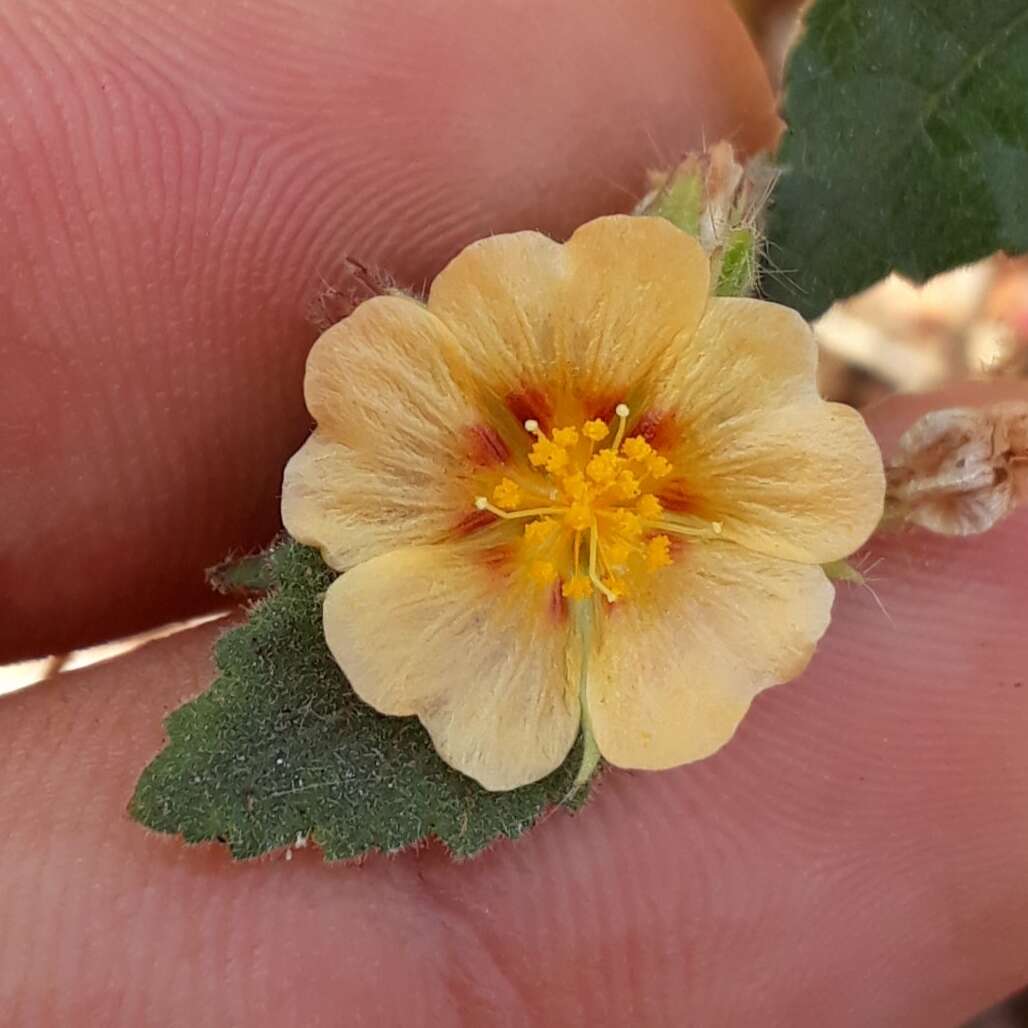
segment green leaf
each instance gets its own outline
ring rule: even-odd
[[[394,851],[435,835],[458,857],[469,857],[501,836],[514,837],[529,829],[551,806],[566,801],[574,809],[584,801],[586,789],[567,799],[581,761],[581,740],[560,768],[541,782],[505,793],[490,793],[441,762],[417,719],[383,717],[357,699],[323,642],[321,600],[334,575],[314,550],[289,541],[272,550],[268,563],[277,588],[253,609],[248,623],[224,635],[214,651],[220,676],[206,693],[172,713],[165,723],[170,742],[143,773],[130,806],[131,816],[156,831],[181,834],[187,841],[223,840],[237,859],[253,857],[310,836],[330,860],[354,858],[374,849]]]
[[[789,127],[777,158],[783,169],[768,224],[769,255],[765,294],[813,318],[835,300],[854,294],[895,269],[917,281],[1000,250],[1015,254],[1028,250],[1028,4],[1023,0],[818,0],[808,14],[805,34],[792,57],[787,75],[785,117]]]

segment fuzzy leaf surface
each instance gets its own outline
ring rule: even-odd
[[[156,831],[181,834],[188,842],[225,841],[235,858],[251,858],[310,836],[329,860],[351,859],[373,850],[397,851],[434,835],[457,857],[469,857],[501,837],[517,837],[568,794],[582,755],[579,741],[562,767],[542,781],[510,792],[490,793],[442,762],[417,719],[381,716],[356,697],[323,641],[320,603],[334,575],[315,551],[290,541],[275,547],[268,558],[275,589],[252,610],[248,623],[223,635],[214,652],[220,675],[207,692],[173,712],[166,721],[169,744],[142,773],[129,809],[134,818]]]
[[[784,114],[788,128],[777,158],[783,170],[768,219],[768,265],[763,290],[770,299],[793,306],[810,319],[819,315],[834,301],[856,293],[895,270],[917,281],[1000,250],[1013,254],[1028,251],[1028,4],[1023,0],[992,0],[981,4],[958,0],[817,0],[807,15],[805,32],[789,63]]]

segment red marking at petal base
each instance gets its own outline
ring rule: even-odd
[[[678,431],[675,425],[673,415],[669,413],[651,411],[643,415],[633,428],[630,434],[634,436],[641,436],[655,449],[659,451],[669,449],[677,439]]]
[[[673,480],[655,492],[665,510],[677,513],[685,513],[694,511],[695,505],[695,498],[688,490],[686,484],[683,480]]]
[[[608,423],[614,419],[616,406],[622,401],[622,396],[601,396],[583,398],[582,405],[586,420],[597,419]]]
[[[468,457],[476,465],[482,467],[493,467],[504,464],[509,460],[510,456],[509,448],[497,431],[491,426],[483,424],[470,427],[467,431],[468,439]]]
[[[472,511],[461,520],[454,528],[454,533],[459,536],[464,537],[492,524],[498,520],[495,515],[487,511],[476,510]]]
[[[553,413],[552,406],[547,396],[541,391],[534,389],[527,389],[520,392],[509,394],[506,399],[506,405],[517,420],[522,424],[527,420],[533,419],[537,421],[542,429],[548,431],[552,421]]]
[[[680,536],[671,536],[669,540],[669,555],[674,562],[682,558],[690,547],[689,541]]]
[[[567,603],[565,598],[562,593],[562,580],[558,577],[551,587],[549,594],[549,603],[548,608],[551,619],[554,623],[559,625],[564,623],[567,619]]]
[[[508,545],[497,545],[481,551],[478,558],[488,570],[505,576],[509,575],[513,555],[512,548]]]

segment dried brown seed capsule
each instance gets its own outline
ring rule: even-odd
[[[886,521],[905,521],[945,535],[971,535],[986,531],[1028,497],[1028,403],[1008,402],[981,408],[955,408],[932,412],[919,419],[901,438],[896,455],[887,467]]]

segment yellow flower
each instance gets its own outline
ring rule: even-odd
[[[588,222],[564,245],[532,232],[495,236],[469,246],[436,278],[426,305],[395,294],[370,300],[319,338],[308,359],[304,393],[318,427],[286,469],[282,513],[288,531],[341,572],[324,601],[324,627],[329,647],[359,696],[383,714],[419,716],[443,760],[493,790],[509,789],[541,778],[564,762],[583,722],[603,757],[617,766],[659,769],[706,757],[729,739],[757,692],[800,673],[828,624],[834,592],[819,565],[847,556],[871,533],[882,511],[883,476],[878,448],[856,411],[820,399],[814,381],[816,350],[806,323],[789,309],[749,299],[710,298],[708,262],[699,244],[664,220],[615,216]]]

